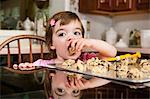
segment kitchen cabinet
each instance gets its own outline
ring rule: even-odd
[[[123,11],[126,10],[124,11],[128,10],[132,10],[133,8],[131,0],[97,0],[98,5],[97,3],[98,10],[109,11]]]
[[[136,7],[138,10],[142,10],[147,9],[149,8],[150,10],[150,0],[137,0]]]
[[[150,4],[150,1],[148,0],[79,0],[79,12],[84,13],[99,14],[103,14],[113,16],[113,15],[126,14],[141,12],[148,12],[150,7],[149,8]]]

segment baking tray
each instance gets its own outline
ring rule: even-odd
[[[75,70],[66,69],[61,67],[61,64],[50,64],[43,67],[46,67],[50,70],[56,70],[68,72],[74,73],[81,74],[89,76],[92,76],[105,79],[110,80],[116,82],[124,83],[129,84],[136,84],[149,83],[150,82],[150,78],[146,78],[138,80],[125,78],[120,78],[115,76],[115,72],[112,73],[112,71],[108,72],[105,74],[99,75],[101,74],[94,74],[89,71],[83,72]]]

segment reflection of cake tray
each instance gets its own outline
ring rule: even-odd
[[[88,72],[83,72],[75,70],[71,70],[62,68],[61,67],[60,65],[62,64],[56,64],[58,65],[54,64],[53,65],[51,64],[48,65],[43,67],[46,67],[50,69],[51,70],[56,70],[68,72],[80,74],[91,76],[92,76],[105,79],[110,80],[115,83],[116,83],[129,86],[130,87],[137,88],[135,87],[139,88],[143,88],[144,86],[143,87],[144,83],[148,84],[146,83],[150,83],[150,78],[148,78],[137,80],[126,78],[119,78],[115,76],[115,72],[107,72],[107,73],[103,75],[95,74],[92,73],[87,71]]]

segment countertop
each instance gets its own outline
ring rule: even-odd
[[[124,52],[133,53],[140,52],[142,54],[149,54],[150,56],[150,48],[116,48],[118,52]],[[86,49],[83,51],[90,52],[97,52],[97,51],[90,49]]]
[[[150,54],[150,48],[117,48],[118,52],[131,52],[132,53],[139,52],[143,54]]]
[[[40,45],[35,44],[34,46],[33,44],[32,51],[35,55],[36,54],[41,53],[40,49]],[[28,54],[30,49],[28,48],[30,47],[22,47],[21,49],[21,53],[24,54]],[[16,47],[11,47],[10,49],[10,53],[13,54],[18,54],[18,48]],[[7,55],[8,53],[7,48],[3,48],[0,52],[0,55]],[[43,50],[43,53],[49,53],[49,52],[46,46],[45,46]]]
[[[27,35],[25,34],[29,35],[33,35],[34,33],[34,31],[18,30],[0,30],[0,44],[7,39],[13,37],[11,36],[22,35]]]
[[[139,52],[143,54],[149,54],[150,56],[150,48],[117,48],[118,52],[125,52],[134,53]],[[33,48],[33,53],[40,53],[40,50],[37,49],[39,49],[39,45],[34,45]],[[18,53],[18,49],[15,47],[11,47],[11,53],[14,54]],[[23,48],[22,48],[21,52],[25,54],[28,53],[29,53],[29,48],[25,47]],[[7,54],[7,50],[8,49],[4,48],[0,51],[0,55],[4,55]],[[49,52],[46,46],[45,45],[44,52],[44,53],[48,53]],[[94,51],[92,50],[84,50],[87,51]]]

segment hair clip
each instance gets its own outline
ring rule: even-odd
[[[55,22],[56,23],[54,19],[51,19],[49,23],[51,27],[55,26]]]

